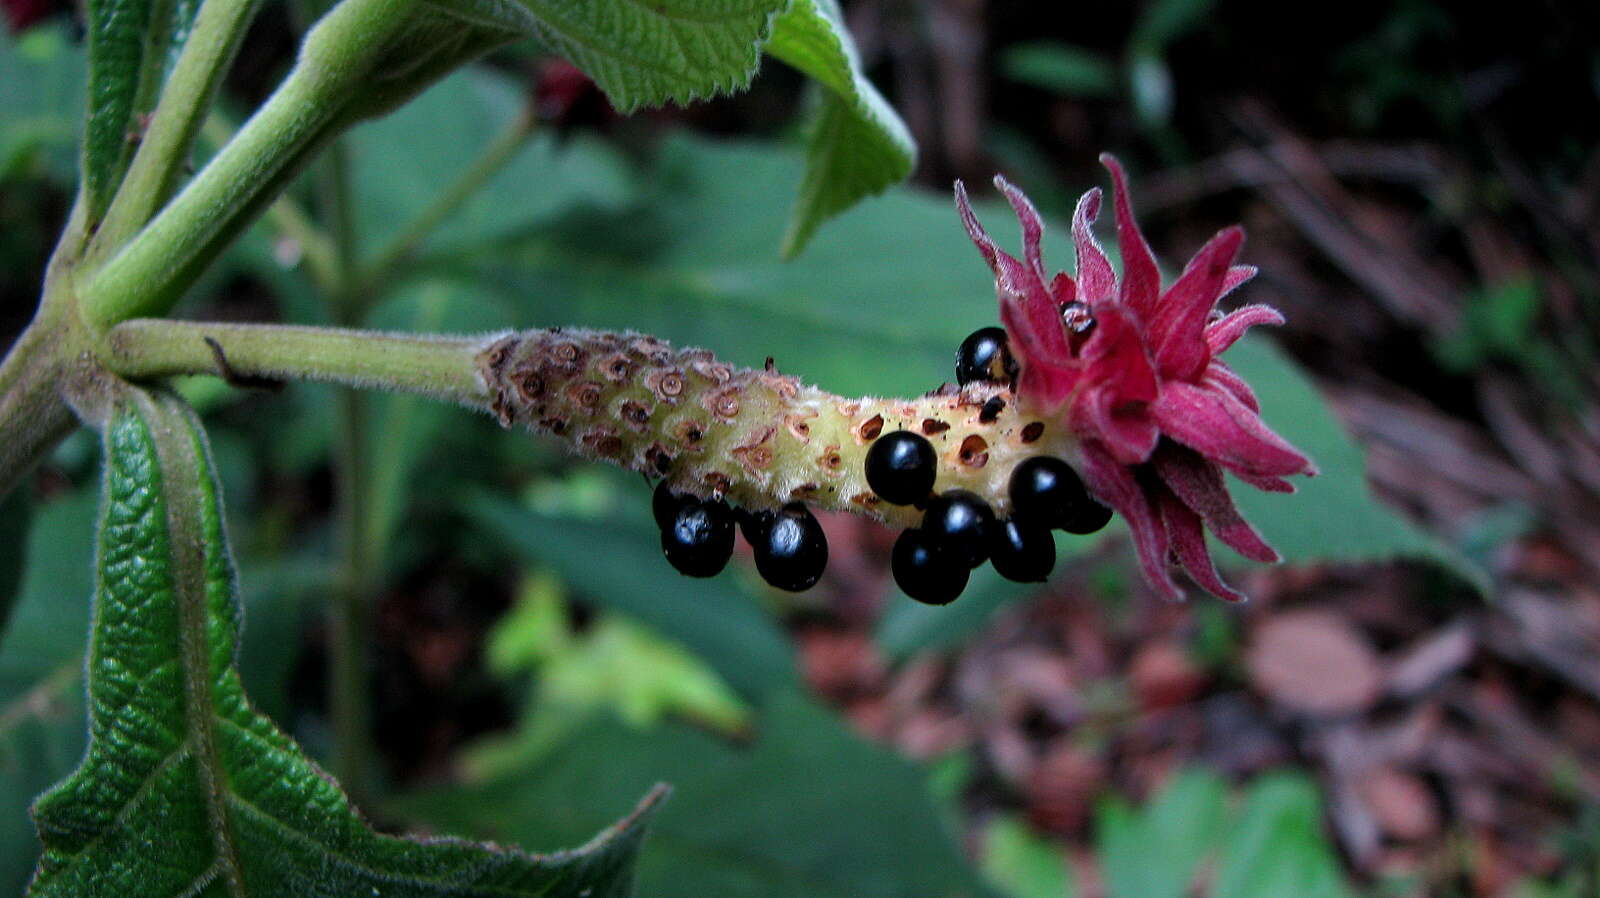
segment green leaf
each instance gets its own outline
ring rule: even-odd
[[[482,778],[462,786],[413,794],[394,807],[408,817],[533,846],[559,845],[610,816],[644,785],[662,780],[673,783],[673,799],[651,823],[652,837],[639,859],[639,893],[654,898],[972,898],[988,894],[938,821],[924,773],[906,761],[851,734],[834,715],[786,690],[775,696],[758,720],[756,743],[738,748],[686,727],[670,726],[643,733],[606,721],[581,729],[559,744],[483,771]]]
[[[37,506],[26,544],[26,566],[9,629],[0,638],[0,895],[21,895],[33,871],[41,849],[27,811],[34,797],[68,774],[82,757],[85,739],[81,682],[83,637],[88,625],[92,564],[92,537],[97,504],[93,489],[67,492]]]
[[[1211,892],[1212,898],[1277,898],[1291,894],[1299,898],[1350,898],[1352,893],[1341,875],[1339,861],[1323,830],[1321,805],[1315,785],[1300,774],[1277,774],[1260,777],[1250,789],[1228,838]]]
[[[21,35],[12,35],[9,29],[0,28],[0,182],[23,173],[35,159],[42,159],[44,172],[57,181],[69,183],[75,173],[70,152],[75,148],[82,117],[84,81],[83,51],[71,42],[62,27],[37,26]]]
[[[380,835],[367,827],[335,784],[305,758],[290,740],[249,706],[234,666],[239,618],[232,563],[224,537],[220,501],[206,442],[191,412],[171,395],[128,391],[113,407],[105,433],[105,482],[89,661],[90,743],[76,773],[39,799],[33,812],[45,850],[30,895],[324,894],[448,895],[626,895],[633,856],[643,831],[638,823],[654,802],[577,852],[545,857],[451,840],[420,842]]]
[[[1421,531],[1375,499],[1367,482],[1363,452],[1347,435],[1307,377],[1279,351],[1262,339],[1247,338],[1230,349],[1224,360],[1256,389],[1267,424],[1313,459],[1322,472],[1314,478],[1296,478],[1297,493],[1291,495],[1266,493],[1234,483],[1230,489],[1239,508],[1288,562],[1344,561],[1351,562],[1380,561],[1410,556],[1434,562],[1484,593],[1489,588],[1486,574],[1458,552]]]
[[[761,46],[771,34],[774,18],[785,9],[789,0],[588,0],[576,3],[565,0],[518,0],[533,16],[532,34],[588,74],[622,113],[672,102],[683,104],[746,88],[757,70]]]
[[[1176,776],[1143,811],[1135,811],[1119,798],[1106,801],[1097,812],[1097,850],[1111,898],[1182,898],[1188,894],[1202,860],[1208,856],[1225,831],[1226,811],[1226,785],[1210,773],[1190,771]]]
[[[1117,88],[1117,71],[1114,64],[1093,51],[1054,41],[1038,41],[1013,45],[1006,49],[1001,59],[1001,67],[1006,76],[1012,80],[1067,97],[1105,98],[1115,95]]]
[[[487,68],[474,66],[451,75],[389,116],[353,131],[348,137],[357,231],[364,254],[373,255],[431,203],[444,187],[454,182],[472,163],[476,155],[520,115],[527,101],[526,86]],[[554,133],[537,133],[489,182],[430,235],[424,249],[455,250],[507,238],[579,206],[620,209],[632,191],[631,173],[619,151],[611,144],[581,133],[564,138]],[[487,328],[506,325],[502,321],[475,326]]]
[[[16,489],[0,503],[0,646],[3,642],[11,614],[19,596],[26,557],[27,535],[31,518],[32,504],[26,489]]]
[[[781,252],[788,259],[798,254],[822,221],[908,177],[915,165],[916,147],[905,124],[863,73],[856,49],[835,0],[794,0],[788,11],[778,20],[767,49],[770,54],[809,75],[823,90],[808,126],[806,170],[800,193],[784,237]]]
[[[984,874],[1013,898],[1075,898],[1077,891],[1063,846],[1039,835],[1023,819],[1016,817],[996,817],[985,827],[983,867]]]
[[[129,164],[142,129],[140,119],[154,109],[160,88],[190,32],[199,4],[196,0],[87,0],[87,27],[89,52],[87,110],[82,158],[83,177],[91,218],[96,220],[106,209]]]
[[[687,579],[674,572],[661,556],[658,531],[642,516],[636,520],[615,516],[595,521],[539,514],[502,499],[480,493],[466,504],[471,519],[522,557],[553,569],[585,596],[624,613],[694,651],[745,697],[760,697],[796,681],[792,651],[786,638],[767,614],[725,576],[706,580]],[[640,508],[647,506],[648,498],[640,487]]]
[[[489,668],[502,678],[531,673],[536,676],[531,706],[535,713],[548,702],[579,709],[611,709],[624,723],[647,728],[670,716],[681,716],[723,733],[738,734],[748,723],[748,709],[717,674],[691,652],[614,612],[602,614],[581,633],[573,632],[561,583],[550,575],[536,574],[526,578],[515,605],[490,632],[486,652]]]

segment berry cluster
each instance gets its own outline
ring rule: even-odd
[[[694,577],[711,577],[723,570],[733,551],[735,522],[752,548],[758,572],[772,586],[791,592],[805,591],[817,583],[826,567],[829,551],[821,525],[803,503],[793,502],[776,511],[736,510],[720,498],[704,499],[674,492],[664,479],[656,488],[652,502],[654,517],[661,530],[661,545],[666,559],[682,574]]]
[[[882,500],[897,505],[911,505],[924,511],[920,526],[903,530],[892,552],[892,570],[897,583],[910,598],[939,606],[955,600],[966,587],[971,570],[988,560],[1003,577],[1020,582],[1043,582],[1055,565],[1055,547],[1049,531],[1054,528],[1087,535],[1108,524],[1112,512],[1090,497],[1080,477],[1064,460],[1048,455],[1031,456],[1014,467],[1007,487],[1012,516],[1000,520],[985,499],[963,488],[934,493],[937,454],[926,437],[905,429],[880,436],[867,452],[865,466],[866,482]],[[956,360],[957,383],[1014,381],[1017,371],[1003,328],[991,327],[974,332],[958,348]]]

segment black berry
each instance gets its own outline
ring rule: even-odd
[[[1088,507],[1094,505],[1079,475],[1064,460],[1051,456],[1034,456],[1015,466],[1009,481],[1009,494],[1013,508],[1013,517],[1034,526],[1057,529],[1068,529]]]
[[[667,481],[663,480],[657,485],[652,496],[652,512],[659,529],[665,530],[670,528],[678,510],[687,501],[694,501],[693,497],[677,494],[668,487]]]
[[[930,541],[957,562],[972,568],[981,564],[988,558],[990,537],[997,524],[992,510],[982,498],[971,492],[957,489],[948,491],[929,501],[923,520],[922,528]]]
[[[793,503],[775,514],[770,512],[748,518],[742,529],[753,550],[757,569],[765,581],[777,588],[793,592],[805,591],[818,582],[828,562],[828,549],[826,537],[819,522],[803,504]]]
[[[1002,327],[985,327],[974,332],[961,343],[956,353],[956,378],[960,385],[981,381],[1010,382],[1018,373],[1018,366],[1008,349],[1008,336]]]
[[[734,537],[734,522],[732,510],[721,500],[705,502],[685,496],[669,526],[662,530],[661,542],[663,553],[674,568],[684,575],[694,577],[711,577],[720,572],[731,556]]]
[[[910,505],[925,499],[932,490],[936,476],[937,455],[931,444],[925,437],[907,430],[899,430],[879,437],[866,454],[865,475],[869,487],[885,501],[897,505]]]
[[[1091,497],[1081,506],[1077,515],[1061,528],[1067,532],[1075,534],[1089,534],[1097,532],[1106,526],[1112,518],[1112,510]]]
[[[991,545],[991,560],[995,570],[1007,579],[1018,582],[1042,582],[1047,579],[1056,561],[1055,545],[1048,529],[1011,520],[997,523]]]
[[[927,604],[943,605],[954,601],[966,587],[969,577],[969,568],[946,553],[929,539],[926,533],[917,529],[908,529],[899,536],[892,551],[891,564],[894,579],[901,590],[911,598]]]

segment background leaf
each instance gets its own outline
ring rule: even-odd
[[[84,59],[82,49],[70,42],[63,27],[39,26],[15,36],[7,29],[0,29],[0,181],[20,176],[38,159],[45,174],[58,183],[70,184],[74,175],[73,155],[82,120],[84,80]]]
[[[1410,557],[1434,562],[1484,593],[1488,588],[1486,574],[1462,555],[1416,527],[1374,499],[1367,483],[1362,450],[1351,440],[1305,375],[1285,356],[1261,338],[1243,340],[1228,352],[1224,359],[1256,389],[1267,423],[1313,459],[1322,472],[1315,478],[1296,478],[1296,494],[1271,494],[1234,484],[1231,490],[1238,506],[1288,562],[1341,561],[1368,561]]]
[[[725,576],[703,580],[679,577],[666,566],[659,547],[659,532],[645,515],[588,520],[538,514],[502,499],[479,494],[466,505],[470,517],[488,533],[502,541],[523,558],[550,567],[584,596],[623,612],[693,650],[745,697],[761,697],[796,681],[791,645],[770,617]],[[649,507],[641,486],[639,508]],[[605,552],[594,552],[594,546],[606,546]]]
[[[378,835],[366,827],[335,784],[305,759],[291,741],[249,706],[234,666],[239,610],[209,450],[191,414],[173,396],[137,394],[115,410],[106,432],[105,498],[99,540],[96,603],[89,665],[90,743],[80,769],[37,801],[34,814],[46,850],[30,892],[37,895],[180,894],[213,883],[245,882],[260,894],[356,894],[379,889],[387,895],[624,895],[630,891],[631,862],[648,802],[631,817],[579,851],[548,858],[450,840],[418,842]]]
[[[688,103],[746,87],[757,70],[761,45],[771,33],[773,20],[787,5],[787,0],[593,0],[577,3],[548,0],[518,0],[535,16],[534,34],[549,47],[572,61],[598,84],[618,110],[626,114],[644,106]]]
[[[806,166],[800,193],[785,233],[781,251],[785,258],[797,255],[822,221],[908,177],[915,165],[916,149],[909,131],[889,103],[866,78],[836,0],[794,0],[789,9],[778,21],[767,49],[770,54],[812,77],[823,88],[808,126]]]
[[[1226,817],[1226,785],[1213,774],[1191,771],[1175,776],[1145,808],[1135,811],[1119,797],[1103,802],[1097,815],[1097,850],[1111,898],[1181,898],[1188,895],[1201,861],[1209,855],[1224,833]]]
[[[1251,786],[1231,831],[1212,888],[1213,898],[1275,898],[1289,894],[1306,898],[1348,898],[1352,893],[1344,883],[1336,855],[1323,830],[1321,804],[1315,785],[1301,774],[1279,774],[1262,777]]]
[[[94,489],[79,489],[39,505],[26,544],[26,565],[10,627],[0,637],[0,894],[20,895],[32,874],[41,850],[27,811],[34,797],[70,772],[82,756],[85,740],[81,678],[84,634],[87,630],[92,586],[90,556],[97,502]]]
[[[781,692],[758,719],[756,744],[740,749],[680,726],[638,732],[607,721],[592,723],[546,751],[498,763],[468,785],[415,793],[393,808],[411,818],[536,847],[564,844],[625,807],[641,787],[662,779],[673,783],[674,796],[651,823],[652,838],[639,860],[639,893],[654,898],[947,898],[988,895],[940,825],[922,773],[911,764],[850,734],[832,714],[789,692]]]

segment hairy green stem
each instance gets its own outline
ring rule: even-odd
[[[164,319],[140,319],[119,324],[104,337],[104,364],[128,379],[146,379],[185,374],[217,374],[225,377],[323,381],[354,387],[416,393],[480,408],[485,407],[489,397],[472,366],[472,356],[481,341],[471,337],[441,337],[282,325],[190,322]],[[221,352],[221,361],[209,341],[214,341]]]
[[[511,123],[484,148],[476,160],[447,188],[439,194],[362,268],[356,280],[356,289],[362,297],[375,296],[403,265],[410,260],[429,235],[456,210],[474,195],[515,156],[535,131],[538,118],[531,107],[526,107]]]
[[[404,28],[415,0],[345,0],[328,13],[308,35],[295,68],[275,92],[235,136],[137,235],[100,268],[82,292],[83,315],[90,325],[102,329],[131,318],[164,313],[207,264],[286,186],[289,180],[339,128],[355,90],[395,31]]]
[[[190,151],[217,89],[258,6],[260,0],[206,0],[197,14],[193,29],[165,85],[131,165],[93,241],[99,252],[115,251],[151,219],[171,195],[187,163]],[[148,66],[159,74],[162,64],[157,60]]]
[[[324,292],[333,292],[337,278],[336,261],[331,240],[292,195],[286,193],[275,200],[266,212],[267,217],[278,230],[295,242],[306,263],[307,270],[313,283]],[[237,131],[221,115],[213,114],[207,120],[202,131],[207,140],[217,147],[225,146]]]

